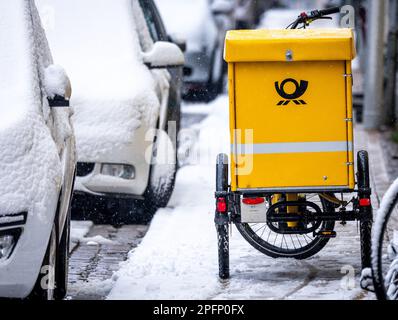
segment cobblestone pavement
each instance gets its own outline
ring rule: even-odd
[[[136,247],[140,243],[146,232],[148,227],[143,225],[131,225],[118,228],[108,225],[96,225],[91,227],[85,238],[89,241],[74,242],[72,246],[72,252],[69,271],[69,278],[68,299],[88,299],[93,300],[104,299],[112,287],[112,276],[113,272],[119,269],[119,264],[126,259],[129,251]]]

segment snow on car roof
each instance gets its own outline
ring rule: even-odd
[[[33,99],[32,94],[33,86],[32,51],[29,30],[30,26],[28,22],[31,18],[28,11],[26,11],[26,2],[20,1],[0,1],[0,129],[6,128],[22,117],[32,106]]]

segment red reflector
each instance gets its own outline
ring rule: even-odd
[[[365,199],[360,199],[359,201],[359,205],[363,207],[366,207],[371,205],[371,200],[367,198],[363,198]]]
[[[256,197],[258,198],[243,198],[243,200],[242,200],[244,204],[251,205],[256,205],[261,204],[265,202],[265,199],[261,197]]]
[[[217,212],[221,213],[225,213],[227,210],[227,206],[225,198],[218,198],[217,201]]]

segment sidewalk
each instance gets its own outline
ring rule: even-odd
[[[382,141],[383,137],[378,131],[366,131],[362,125],[356,125],[355,130],[354,144],[355,144],[356,151],[361,150],[367,150],[369,153],[369,160],[372,182],[372,201],[375,209],[377,209],[384,194],[392,182],[388,175],[387,167],[388,163],[385,158],[385,155],[383,151]]]

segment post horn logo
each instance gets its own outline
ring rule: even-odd
[[[301,80],[299,85],[299,83],[295,80],[290,78],[283,80],[279,87],[279,82],[275,82],[275,87],[277,92],[284,100],[279,101],[277,105],[280,106],[285,106],[289,104],[292,100],[296,105],[306,105],[306,101],[299,99],[306,91],[308,87],[308,81]],[[289,94],[285,92],[284,88],[287,83],[293,83],[296,89],[293,93]]]

